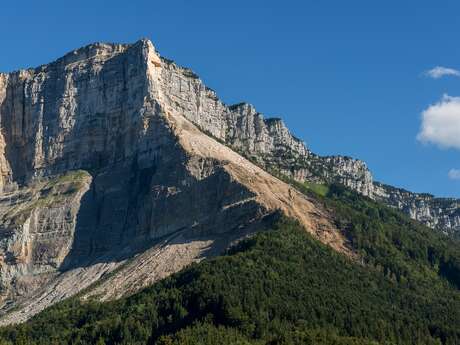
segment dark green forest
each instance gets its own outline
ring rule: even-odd
[[[194,265],[132,296],[111,302],[101,303],[94,301],[82,302],[76,297],[52,306],[24,324],[0,328],[0,344],[217,344],[317,344],[321,345],[418,344],[460,345],[460,244],[421,225],[398,212],[356,194],[340,186],[317,186],[296,184],[298,188],[328,209],[358,255],[358,260],[350,259],[315,240],[297,222],[283,218],[278,219],[270,230],[259,233],[241,242],[224,255]]]

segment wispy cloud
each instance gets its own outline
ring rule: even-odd
[[[448,177],[453,180],[460,180],[460,169],[451,169],[448,173]]]
[[[422,112],[422,121],[420,130],[417,136],[417,139],[422,142],[435,144],[441,147],[460,149],[460,97],[452,97],[445,94],[440,101],[430,106]]]
[[[452,68],[450,68],[439,66],[437,66],[432,69],[425,72],[424,74],[429,77],[434,79],[438,79],[447,76],[453,76],[460,77],[460,71]]]

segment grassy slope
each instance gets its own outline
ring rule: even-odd
[[[83,304],[76,299],[71,299],[51,307],[24,324],[0,329],[0,338],[19,344],[192,344],[440,344],[460,344],[460,274],[459,245],[412,221],[400,213],[361,197],[341,187],[314,188],[296,185],[306,193],[312,194],[336,215],[336,222],[344,230],[352,245],[362,258],[362,264],[353,262],[315,240],[294,222],[284,219],[275,224],[272,231],[261,233],[242,243],[225,256],[209,260],[193,266],[131,297],[108,303],[91,302]]]

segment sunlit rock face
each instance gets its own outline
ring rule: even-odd
[[[401,210],[412,218],[421,222],[432,228],[438,229],[444,233],[456,237],[460,236],[460,200],[452,198],[437,198],[432,195],[424,193],[414,193],[401,189],[379,183],[374,183],[374,187],[373,198]]]

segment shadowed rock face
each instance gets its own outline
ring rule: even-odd
[[[72,52],[52,63],[35,69],[0,75],[0,188],[0,254],[2,258],[0,272],[3,323],[22,321],[51,304],[99,282],[97,295],[102,298],[113,298],[136,290],[206,256],[218,254],[231,243],[263,227],[266,222],[280,213],[296,218],[321,240],[342,252],[352,256],[340,234],[331,223],[327,214],[311,201],[203,132],[208,131],[221,140],[228,135],[245,147],[261,152],[272,152],[282,145],[297,146],[304,153],[308,152],[297,138],[287,142],[271,139],[274,128],[286,128],[280,123],[267,124],[258,114],[252,121],[261,122],[256,134],[249,125],[243,130],[245,118],[216,100],[208,99],[210,91],[204,88],[185,95],[199,85],[177,79],[178,68],[157,55],[151,42],[143,40],[131,45],[95,44]],[[195,110],[187,103],[192,95],[203,107]],[[223,127],[217,123],[228,121]]]

